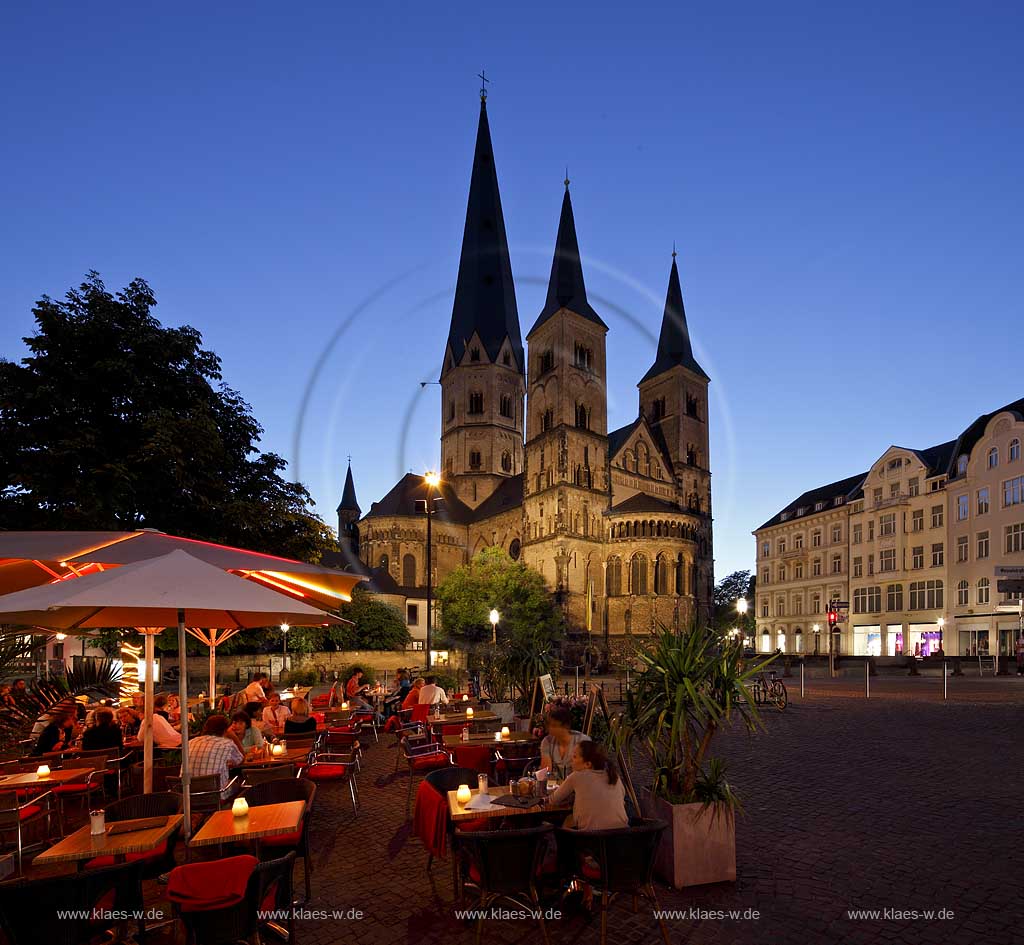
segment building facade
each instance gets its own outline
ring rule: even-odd
[[[433,520],[432,582],[436,583],[483,548],[499,546],[541,573],[563,608],[572,631],[587,632],[612,655],[625,636],[710,617],[714,584],[708,422],[708,377],[693,357],[674,252],[656,358],[639,383],[638,417],[621,429],[608,430],[606,337],[609,328],[588,301],[568,180],[565,185],[546,300],[523,345],[485,99],[482,99],[456,290],[441,370],[441,482],[436,493],[443,500]],[[426,581],[426,517],[417,507],[429,494],[421,476],[408,474],[363,515],[347,479],[338,528],[351,563],[402,589],[411,601],[420,601]]]
[[[754,532],[757,550],[756,648],[761,652],[826,653],[830,647],[825,615],[830,601],[847,602],[850,610],[836,640],[840,653],[883,656],[980,655],[1012,656],[1021,621],[1015,609],[1022,595],[997,592],[999,567],[1024,565],[1024,462],[1020,457],[1024,434],[1024,403],[1022,399],[978,418],[955,439],[924,450],[890,446],[866,472],[804,493]]]

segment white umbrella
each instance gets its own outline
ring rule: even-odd
[[[180,669],[179,691],[183,712],[182,737],[182,780],[186,837],[190,822],[187,706],[186,625],[209,628],[255,628],[286,623],[293,625],[321,625],[342,623],[342,619],[258,584],[245,580],[179,550],[166,555],[97,573],[0,596],[0,622],[43,627],[66,632],[120,626],[152,627],[177,625]],[[151,745],[152,726],[150,718],[146,727],[147,747]],[[147,748],[146,768],[151,767],[151,748]]]

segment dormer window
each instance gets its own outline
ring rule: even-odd
[[[511,356],[509,352],[505,351],[503,355],[502,363],[506,366],[511,366]]]
[[[480,362],[480,349],[474,345],[470,352],[470,358],[471,362]]]
[[[958,476],[966,476],[968,469],[968,465],[969,459],[967,455],[962,455],[958,458],[957,471]]]

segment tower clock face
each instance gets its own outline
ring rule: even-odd
[[[521,549],[521,544],[519,539],[513,539],[509,547],[509,555],[514,560],[519,560]]]

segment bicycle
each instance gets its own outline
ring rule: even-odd
[[[774,704],[780,711],[785,709],[788,703],[788,693],[784,683],[777,676],[773,669],[767,673],[762,670],[751,686],[754,696],[755,704],[760,705]]]

